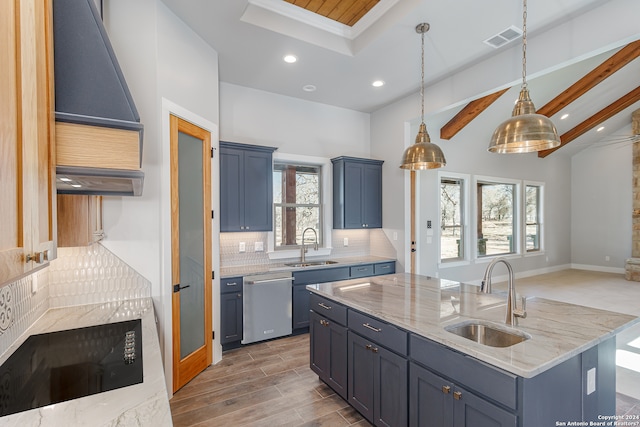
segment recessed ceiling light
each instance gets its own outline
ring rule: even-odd
[[[385,83],[384,81],[380,80],[375,80],[377,81],[373,81],[372,84],[373,87],[380,87],[384,85]]]
[[[304,86],[303,85],[303,90],[307,92],[313,92],[317,89],[315,85],[309,84]]]
[[[64,182],[69,182],[72,180],[69,178],[65,177],[61,177],[60,180]]]
[[[559,118],[562,120],[563,120],[569,117],[569,114],[566,113],[564,114]]]
[[[283,57],[284,61],[288,63],[294,63],[297,61],[297,57],[294,55],[293,55],[290,54]]]
[[[71,184],[71,186],[75,188],[79,188],[83,186],[79,184]]]
[[[597,131],[598,132],[599,132],[605,129],[605,128],[606,127],[602,126],[598,128]]]

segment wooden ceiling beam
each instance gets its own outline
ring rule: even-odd
[[[612,75],[633,60],[640,56],[640,40],[628,44],[623,48],[564,91],[538,110],[537,113],[550,117],[557,113],[601,82]]]
[[[580,136],[610,118],[614,116],[623,110],[629,107],[640,100],[640,85],[637,88],[623,96],[613,103],[603,109],[565,133],[560,137],[561,141],[561,145],[555,148],[538,152],[538,157],[543,158],[547,156]]]
[[[440,129],[440,138],[444,140],[449,140],[454,136],[494,102],[510,88],[507,88],[502,90],[472,101],[469,103],[447,123]]]

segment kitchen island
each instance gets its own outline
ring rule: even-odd
[[[13,414],[0,417],[0,425],[20,427],[37,426],[126,426],[130,425],[143,426],[171,426],[172,422],[165,382],[153,306],[151,298],[143,298],[120,302],[111,302],[50,309],[27,330],[0,358],[0,364],[4,363],[15,350],[32,335],[141,319],[142,341],[143,382],[128,386]],[[4,392],[11,392],[11,379],[3,378],[2,384]]]
[[[565,422],[599,422],[615,414],[615,335],[640,320],[631,316],[539,298],[528,298],[525,317],[514,327],[505,327],[506,295],[480,293],[478,286],[408,274],[389,275],[307,286],[311,293],[311,368],[332,388],[375,425],[493,426],[545,427]],[[448,331],[452,326],[478,323],[526,337],[524,341],[505,347],[487,346]]]

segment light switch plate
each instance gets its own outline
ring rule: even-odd
[[[587,372],[587,395],[589,395],[596,391],[596,369],[595,367],[590,369]]]
[[[343,246],[347,247],[348,245],[349,247],[349,242],[348,237],[344,237],[343,242]]]
[[[246,246],[245,242],[239,242],[239,253],[244,253],[246,250]]]
[[[255,242],[255,252],[259,252],[264,251],[264,247],[263,242],[259,241]]]

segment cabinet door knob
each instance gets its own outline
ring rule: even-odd
[[[454,398],[457,400],[461,400],[462,398],[462,393],[458,391],[455,391],[453,394]]]
[[[449,394],[451,389],[450,386],[446,385],[444,386],[442,386],[442,392],[445,394]]]
[[[238,293],[237,296],[237,298],[241,298],[242,296],[242,294]]]
[[[371,350],[373,353],[378,353],[378,348],[376,347],[372,347]]]
[[[365,346],[366,351],[367,350],[371,350],[372,349],[372,345],[368,344]]]

